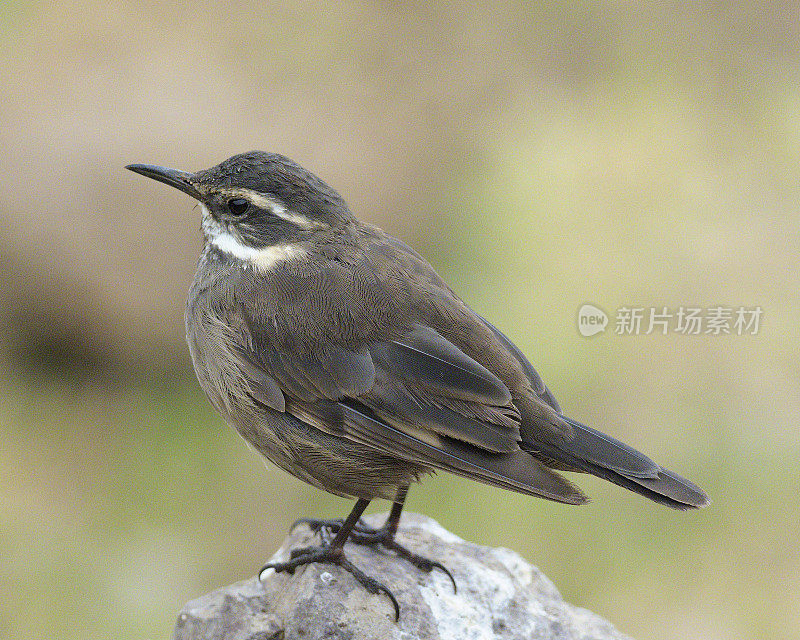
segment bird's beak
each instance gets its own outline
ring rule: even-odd
[[[202,195],[190,180],[193,174],[174,169],[158,166],[142,164],[131,164],[124,167],[134,172],[174,187],[196,199],[200,200]]]

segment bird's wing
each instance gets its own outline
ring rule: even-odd
[[[295,349],[278,349],[269,347],[268,324],[260,324],[240,307],[230,311],[223,320],[212,314],[204,314],[191,323],[187,336],[193,357],[203,363],[202,370],[198,370],[198,378],[213,404],[222,412],[231,404],[239,402],[262,405],[281,412],[285,411],[287,396],[308,401],[359,396],[373,387],[375,380],[375,370],[371,355],[366,347],[352,349],[337,345],[331,341],[315,343],[313,351],[307,352]]]
[[[311,352],[292,351],[253,345],[259,342],[251,336],[245,336],[236,349],[236,355],[243,373],[253,380],[269,380],[286,396],[308,401],[357,397],[371,389],[374,385],[376,372],[369,349],[350,349],[332,344],[317,344]]]
[[[567,503],[580,504],[587,500],[580,490],[519,447],[518,415],[511,404],[509,391],[498,378],[430,328],[416,324],[400,338],[373,343],[366,352],[318,344],[310,356],[286,350],[278,354],[275,349],[253,347],[260,342],[257,335],[240,341],[236,350],[237,366],[255,388],[278,388],[284,401],[283,410],[327,433],[344,438],[420,466],[444,470],[496,486]],[[281,410],[274,402],[266,405]],[[265,394],[253,396],[258,402]]]
[[[519,434],[519,414],[513,405],[509,390],[496,376],[429,327],[416,322],[396,337],[347,348],[322,335],[313,341],[304,340],[305,348],[275,348],[271,325],[251,317],[241,324],[245,333],[237,342],[236,356],[239,368],[256,389],[277,387],[284,397],[304,402],[351,399],[355,400],[398,429],[411,428],[451,437],[497,453],[518,450]],[[270,396],[267,406],[279,408]]]
[[[432,329],[445,340],[497,377],[511,394],[513,408],[528,431],[536,434],[537,438],[550,443],[559,443],[572,438],[572,428],[561,416],[554,401],[539,377],[518,349],[503,335],[479,316],[451,290],[425,259],[399,240],[380,232],[366,249],[364,260],[368,272],[379,274],[386,287],[393,288],[392,297],[403,299],[405,306],[418,322]]]
[[[286,407],[300,418],[324,431],[376,449],[382,453],[422,466],[443,470],[491,485],[568,504],[584,504],[588,499],[577,487],[521,449],[503,453],[492,452],[460,440],[407,426],[401,429],[375,415],[369,408],[354,400],[345,400],[340,402],[326,401],[294,404],[291,400]]]
[[[376,369],[376,385],[357,400],[382,419],[400,429],[415,428],[456,439],[494,452],[508,452],[518,449],[519,435],[519,416],[507,387],[492,373],[428,326],[416,323],[399,338],[371,344],[370,349]]]

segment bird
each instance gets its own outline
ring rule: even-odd
[[[452,576],[440,562],[417,555],[394,540],[409,487],[432,472],[445,471],[493,486],[570,505],[586,504],[588,497],[560,472],[588,472],[667,507],[684,510],[707,506],[709,499],[702,489],[623,442],[568,417],[525,355],[505,334],[467,305],[419,253],[379,228],[358,220],[340,194],[320,178],[280,153],[253,151],[232,156],[210,169],[188,172],[155,165],[130,164],[127,169],[180,190],[200,203],[204,243],[185,309],[186,337],[197,379],[214,408],[256,451],[282,469],[319,489],[357,501],[347,518],[334,520],[301,519],[320,535],[321,545],[294,550],[287,561],[269,563],[263,568],[289,572],[311,562],[330,563],[346,569],[369,593],[387,595],[399,620],[399,602],[385,585],[352,564],[343,551],[346,542],[381,546],[425,571],[439,569]],[[375,498],[393,502],[384,526],[370,529],[360,517]]]

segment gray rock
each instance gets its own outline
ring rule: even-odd
[[[392,589],[401,606],[401,618],[396,624],[391,603],[384,595],[371,595],[347,573],[332,565],[310,564],[291,575],[266,571],[260,581],[255,577],[208,594],[187,604],[178,619],[173,640],[268,640],[273,639],[388,640],[626,640],[611,624],[590,612],[566,603],[550,580],[513,551],[503,548],[489,548],[465,542],[427,517],[409,513],[403,516],[398,541],[421,555],[438,560],[451,571],[459,587],[456,594],[448,577],[436,569],[429,574],[390,554],[348,543],[345,553],[354,564]],[[286,560],[291,549],[320,542],[302,525],[289,535],[273,559]],[[386,515],[365,518],[373,526],[381,525]]]

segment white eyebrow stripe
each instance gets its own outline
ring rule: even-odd
[[[251,202],[256,207],[270,211],[273,215],[289,222],[303,229],[310,230],[329,227],[328,225],[320,221],[312,220],[305,216],[289,210],[276,198],[267,194],[248,189],[240,188],[226,190],[225,193],[234,197],[241,197]]]

